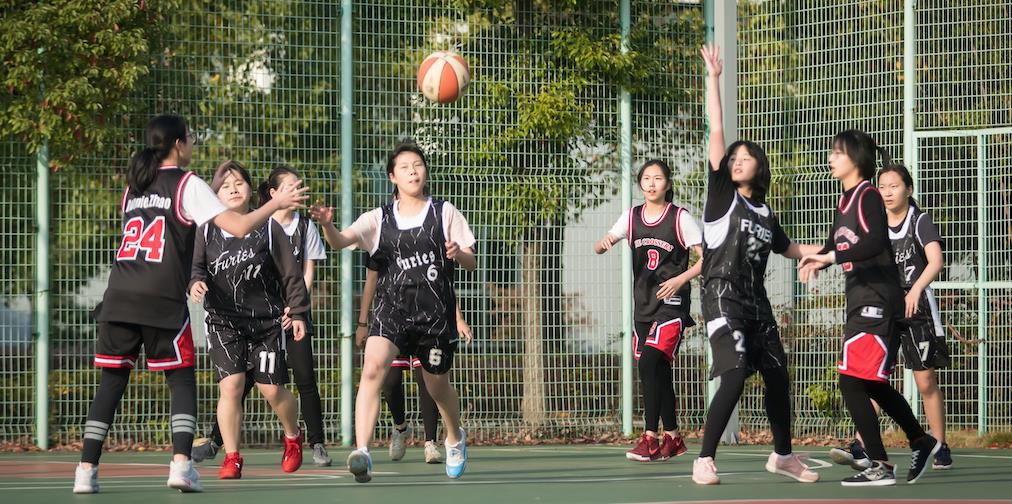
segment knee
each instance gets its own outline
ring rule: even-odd
[[[363,363],[361,378],[361,381],[366,382],[377,382],[383,379],[388,367],[384,363],[372,360],[368,360]]]
[[[244,392],[244,385],[245,383],[243,379],[234,379],[235,374],[219,382],[219,388],[222,398],[238,399],[241,398]]]
[[[940,392],[935,375],[933,371],[925,371],[923,375],[916,380],[918,389],[921,395],[926,396],[932,396]]]
[[[273,403],[280,398],[282,398],[283,394],[287,390],[280,386],[276,385],[262,385],[257,388],[268,402]]]

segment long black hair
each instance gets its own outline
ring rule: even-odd
[[[771,171],[768,158],[764,151],[757,143],[745,140],[740,140],[733,143],[728,147],[722,160],[720,169],[730,171],[730,158],[738,148],[744,146],[747,151],[757,162],[756,172],[753,179],[747,183],[752,191],[752,199],[760,203],[765,203],[767,194],[771,184]]]
[[[903,182],[905,186],[912,189],[914,185],[913,179],[908,169],[903,164],[897,163],[891,163],[884,166],[878,173],[878,177],[881,178],[882,174],[891,172],[897,174]],[[917,205],[916,201],[911,195],[908,199],[908,205],[916,207]]]
[[[390,153],[387,158],[386,167],[386,172],[389,176],[393,173],[396,162],[396,158],[400,155],[406,152],[410,152],[419,156],[426,170],[426,182],[430,173],[428,160],[424,151],[412,139],[404,139],[399,142]],[[398,190],[395,186],[392,192],[392,199],[398,199]],[[425,194],[428,194],[427,183],[423,189]]]
[[[281,177],[290,174],[300,179],[298,172],[292,167],[285,165],[277,165],[271,171],[267,179],[259,185],[257,190],[259,197],[259,206],[262,206],[271,200],[270,190],[280,188]]]
[[[646,169],[652,166],[656,166],[661,169],[664,176],[667,182],[668,186],[663,199],[667,202],[673,202],[673,176],[672,171],[668,164],[662,160],[658,159],[650,159],[643,164],[640,169],[637,176],[637,181],[641,184],[642,179]]]
[[[865,132],[855,129],[851,129],[838,133],[833,140],[833,147],[843,151],[859,169],[861,177],[866,180],[873,180],[876,170],[876,156],[881,157],[883,167],[892,164],[892,159],[886,150],[878,146],[874,139]]]
[[[169,156],[177,141],[186,142],[188,131],[186,122],[181,116],[165,114],[155,117],[147,124],[145,132],[145,147],[131,157],[128,165],[127,180],[130,188],[137,193],[145,191],[155,178],[162,161]]]

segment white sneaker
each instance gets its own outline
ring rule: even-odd
[[[170,466],[169,477],[167,481],[167,486],[178,490],[185,493],[198,492],[202,492],[203,488],[199,478],[199,475],[193,466],[192,459],[179,462],[175,461],[170,461]]]
[[[361,483],[365,483],[371,481],[372,465],[371,455],[367,452],[357,449],[350,454],[347,460],[348,469],[355,477],[356,482]]]
[[[705,485],[712,485],[721,483],[712,457],[702,457],[695,459],[693,466],[693,481],[698,484]]]
[[[768,472],[783,475],[804,483],[813,483],[819,481],[819,474],[809,469],[801,457],[793,453],[786,456],[781,456],[774,452],[769,457],[765,467]]]
[[[425,462],[428,464],[438,464],[444,462],[443,455],[434,441],[426,441],[424,450]]]
[[[467,458],[466,433],[464,429],[460,427],[459,431],[460,441],[455,445],[450,445],[448,440],[444,442],[446,450],[446,475],[452,479],[459,479],[463,474],[465,469]]]
[[[98,475],[98,467],[93,465],[91,469],[84,469],[80,464],[76,467],[75,474],[75,480],[73,489],[73,493],[78,494],[90,494],[99,492]]]
[[[389,450],[390,457],[392,461],[399,461],[405,456],[406,450],[406,443],[412,433],[409,426],[405,425],[405,431],[399,431],[395,426],[392,430],[391,439]]]

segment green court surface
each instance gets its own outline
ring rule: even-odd
[[[41,504],[50,502],[141,503],[213,502],[251,504],[299,504],[345,502],[422,503],[570,502],[574,503],[704,501],[828,502],[834,501],[967,502],[975,500],[1012,503],[1012,491],[1012,452],[995,450],[954,450],[955,467],[948,471],[929,470],[916,485],[904,484],[909,451],[891,449],[900,481],[895,487],[841,488],[839,481],[853,472],[849,468],[831,465],[824,449],[809,450],[802,447],[797,452],[810,454],[809,464],[819,472],[823,481],[805,485],[763,470],[769,446],[721,447],[717,457],[722,484],[705,488],[691,482],[692,456],[698,448],[690,445],[690,453],[668,462],[643,464],[624,460],[626,447],[569,445],[526,447],[471,447],[466,475],[458,481],[447,480],[442,465],[425,465],[420,448],[410,448],[404,461],[391,462],[384,448],[375,448],[374,480],[367,484],[356,484],[342,464],[347,451],[335,447],[331,452],[337,464],[329,469],[307,465],[292,475],[280,470],[280,451],[247,451],[243,480],[221,481],[215,479],[220,458],[199,465],[206,492],[199,494],[181,494],[165,487],[168,453],[105,453],[100,472],[100,495],[73,495],[71,491],[76,453],[0,454],[0,502]]]

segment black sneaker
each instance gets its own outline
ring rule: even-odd
[[[911,458],[911,462],[907,477],[907,482],[911,484],[915,483],[922,475],[927,468],[929,462],[943,445],[930,435],[924,435],[911,443],[911,447],[912,453]]]
[[[853,476],[847,478],[840,482],[842,486],[894,486],[896,482],[894,466],[880,462],[872,462],[872,466]]]
[[[842,448],[832,448],[829,453],[832,460],[838,464],[843,465],[847,465],[858,471],[870,468],[872,463],[859,440],[855,439],[846,447]]]
[[[941,447],[935,457],[932,467],[937,470],[947,470],[952,468],[952,459],[950,449],[946,443],[942,443]]]

